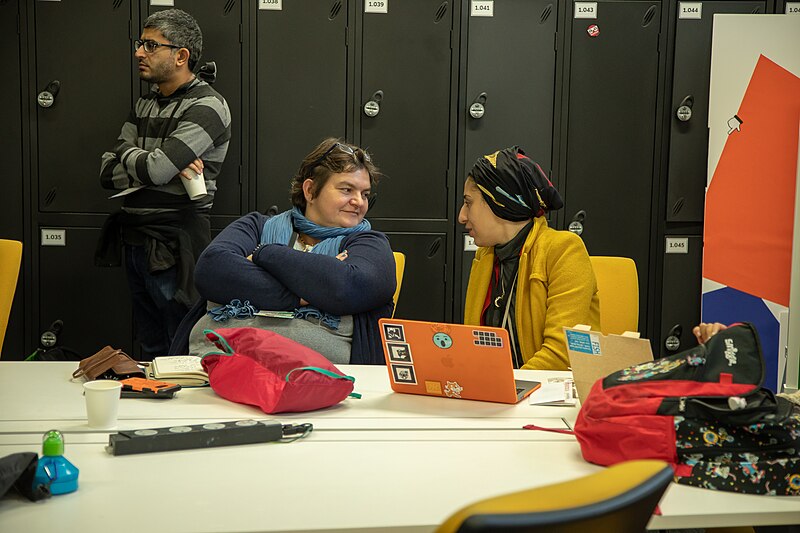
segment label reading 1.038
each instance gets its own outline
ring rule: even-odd
[[[282,0],[259,0],[259,10],[282,10]]]
[[[679,2],[679,10],[678,19],[702,19],[702,2]]]
[[[41,228],[41,246],[66,246],[66,229],[61,229]]]
[[[388,0],[365,0],[365,5],[364,13],[388,13]]]
[[[574,19],[593,19],[597,18],[597,2],[575,2],[575,6]]]

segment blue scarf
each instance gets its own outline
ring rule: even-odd
[[[260,244],[277,244],[288,245],[292,235],[296,231],[320,240],[309,252],[332,256],[340,254],[341,243],[348,235],[358,232],[369,231],[371,227],[370,223],[364,218],[358,225],[349,228],[321,226],[307,219],[298,208],[294,208],[269,218],[265,223],[261,233]],[[295,310],[295,318],[319,317],[323,323],[332,329],[338,329],[340,318],[335,315],[331,315],[311,306],[305,306]]]

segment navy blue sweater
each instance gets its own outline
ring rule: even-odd
[[[225,228],[202,253],[195,268],[195,284],[203,299],[225,304],[234,299],[247,300],[258,309],[273,310],[292,310],[299,306],[301,298],[323,311],[337,315],[353,315],[354,326],[350,364],[383,364],[384,360],[377,320],[383,317],[390,317],[393,309],[392,298],[396,285],[394,258],[386,235],[373,231],[361,232],[346,236],[339,251],[348,250],[345,262],[331,256],[301,252],[284,245],[272,244],[261,247],[253,256],[252,261],[247,259],[259,243],[262,229],[267,216],[254,212],[240,218]],[[206,301],[201,301],[181,325],[171,351],[187,353],[190,328],[205,311]]]

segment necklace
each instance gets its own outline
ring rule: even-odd
[[[494,299],[494,303],[495,307],[500,308],[502,304],[502,302],[505,296],[505,286],[504,279],[502,275],[502,270],[499,274],[501,279],[500,278],[501,286],[501,294]]]

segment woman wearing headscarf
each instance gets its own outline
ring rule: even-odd
[[[564,202],[540,167],[516,146],[479,158],[469,173],[464,188],[464,202],[459,214],[459,222],[464,225],[479,247],[471,268],[464,313],[466,324],[502,327],[509,331],[515,368],[566,370],[569,364],[562,328],[584,323],[599,331],[600,319],[597,285],[588,254],[582,240],[574,233],[549,229],[545,216],[548,211],[561,208]]]

